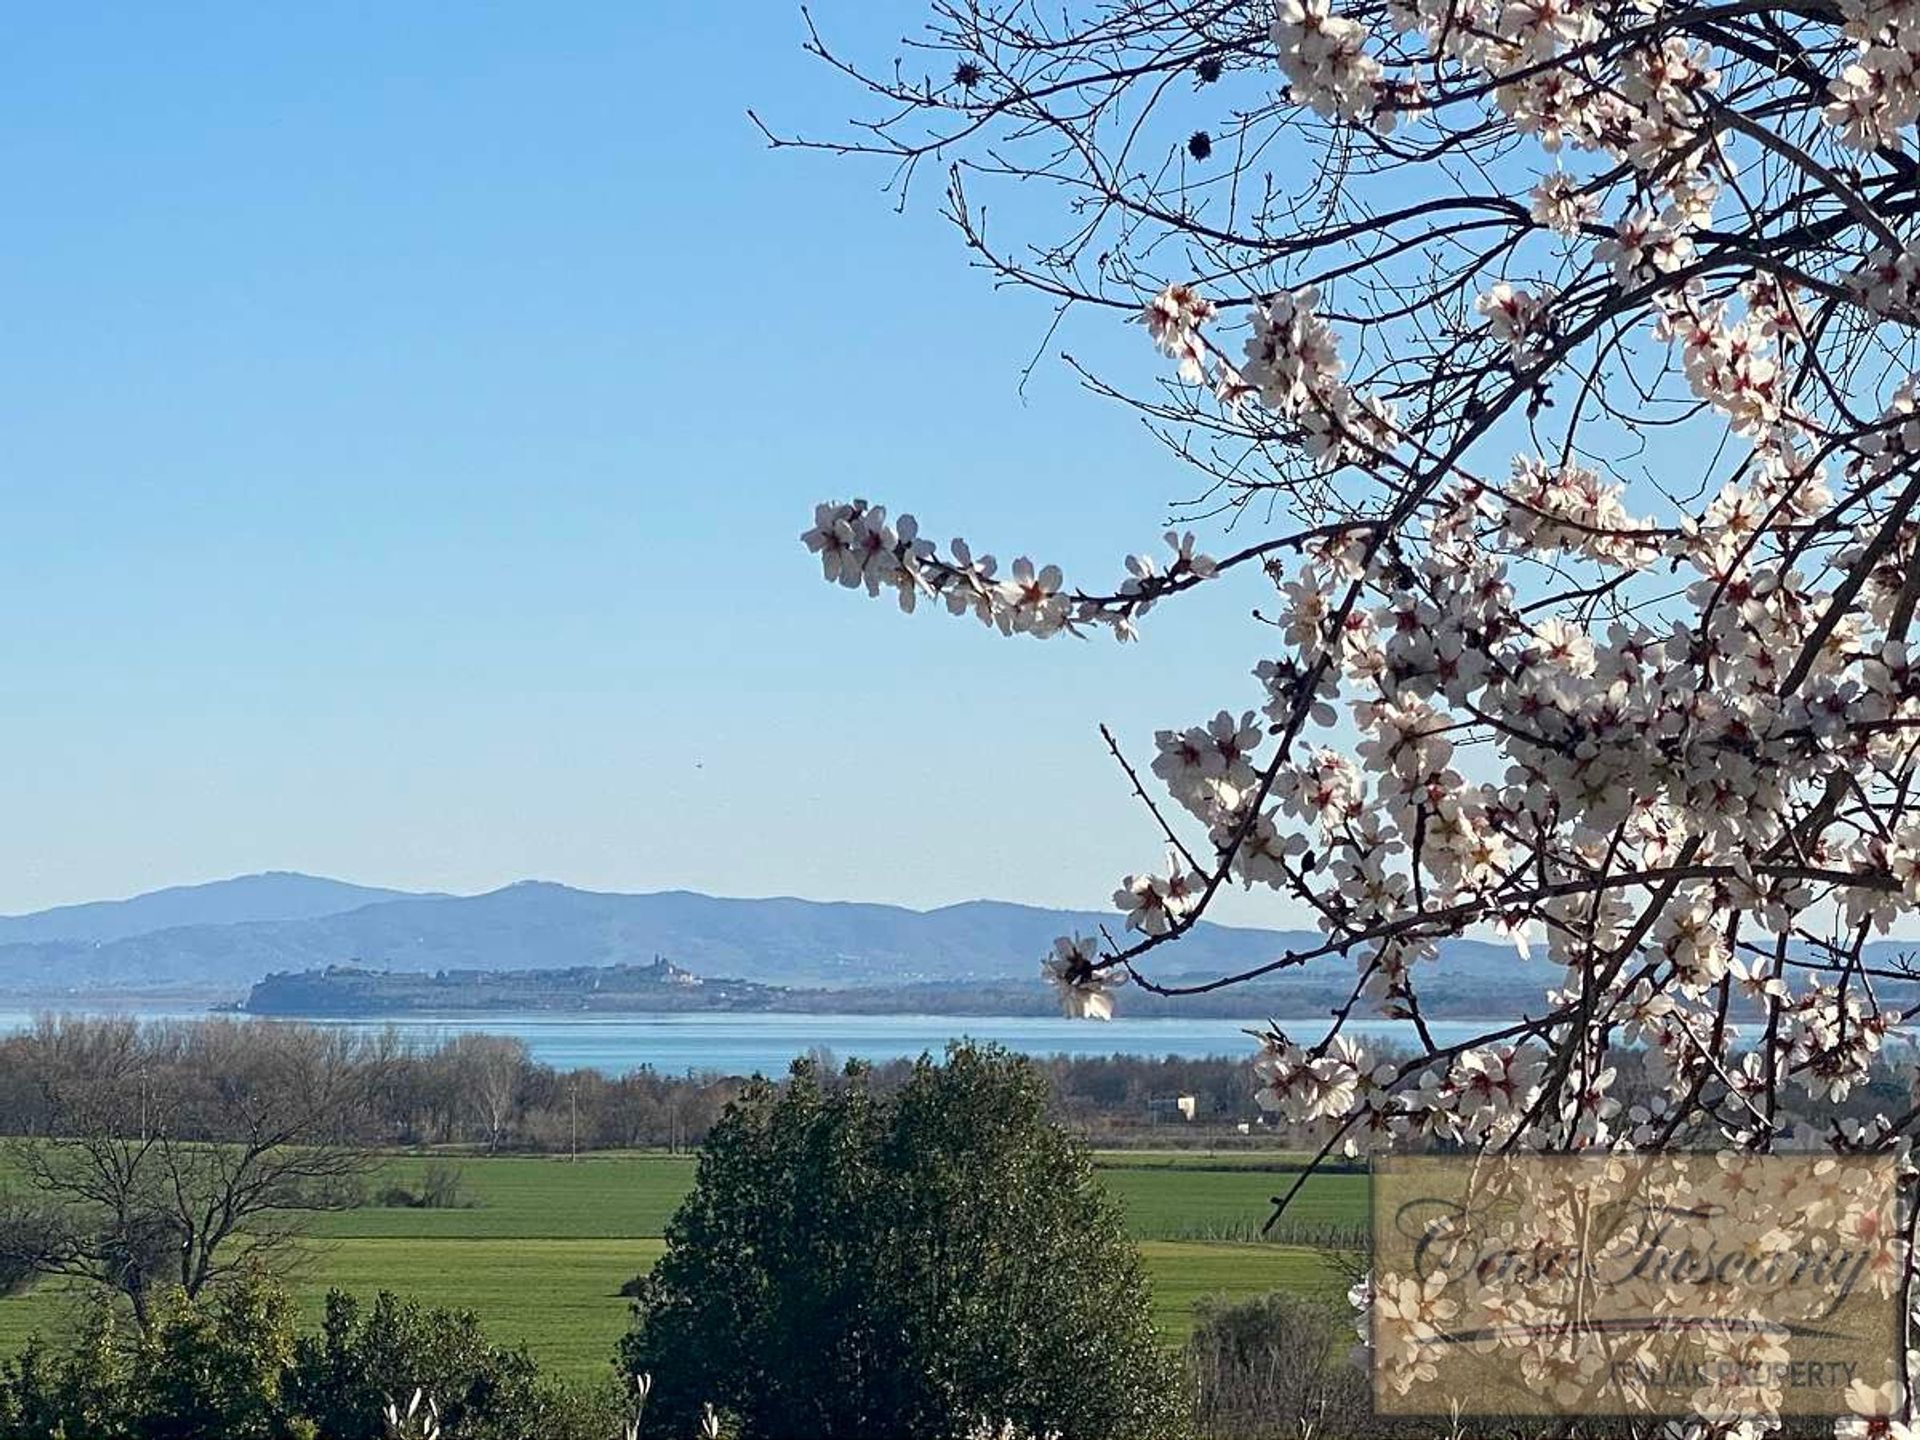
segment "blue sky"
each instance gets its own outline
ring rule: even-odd
[[[3,569],[0,909],[16,910],[265,868],[297,868],[381,883],[472,890],[531,875],[593,886],[942,903],[980,895],[1099,906],[1121,873],[1160,859],[1093,729],[1107,719],[1144,755],[1153,728],[1255,700],[1248,590],[1154,617],[1142,647],[1020,642],[830,591],[796,540],[817,498],[867,493],[1008,558],[1026,548],[1091,581],[1113,576],[1191,483],[1121,412],[1082,394],[1056,362],[1016,391],[1047,315],[970,270],[929,189],[901,216],[871,166],[766,150],[743,113],[817,131],[857,107],[856,97],[803,54],[797,6],[579,4],[46,6],[13,15],[0,78],[0,164],[11,203],[0,243]],[[826,0],[815,15],[854,48],[882,54],[918,10]],[[1144,338],[1101,319],[1060,341],[1158,374]],[[1289,918],[1253,901],[1236,918]]]

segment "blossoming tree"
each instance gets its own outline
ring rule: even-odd
[[[1157,737],[1141,842],[1170,861],[1118,887],[1128,940],[1064,936],[1045,963],[1072,1013],[1104,1017],[1124,983],[1179,994],[1311,965],[1351,967],[1352,995],[1321,1035],[1269,1037],[1255,1063],[1264,1103],[1321,1135],[1324,1156],[1433,1136],[1484,1149],[1775,1147],[1790,1092],[1844,1098],[1906,1015],[1892,995],[1911,975],[1867,947],[1920,903],[1920,678],[1908,650],[1920,585],[1920,413],[1918,409],[1920,0],[1353,0],[1120,0],[1083,7],[935,0],[929,25],[894,66],[868,69],[813,34],[810,48],[864,89],[874,118],[826,145],[890,158],[905,179],[942,165],[949,213],[979,262],[1069,311],[1140,322],[1165,365],[1085,378],[1140,411],[1197,473],[1196,529],[1218,529],[1217,559],[1179,531],[1111,583],[1071,586],[1057,567],[927,540],[913,518],[861,500],[821,504],[805,537],[829,580],[1035,638],[1103,632],[1122,640],[1193,588],[1245,581],[1265,591],[1272,657]],[[1231,884],[1276,890],[1318,916],[1320,943],[1196,985],[1163,985],[1158,960]],[[1524,1019],[1456,1045],[1434,1039],[1420,997],[1446,982],[1437,942],[1485,926],[1514,936],[1539,997]],[[1058,228],[1004,239],[982,223],[981,196],[1013,183],[1056,187]],[[1409,1021],[1420,1053],[1388,1064],[1344,1031],[1366,1012]],[[1839,1150],[1904,1149],[1920,1110],[1830,1128]],[[1643,1050],[1654,1097],[1628,1107],[1613,1092],[1621,1047]]]

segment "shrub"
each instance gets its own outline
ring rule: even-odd
[[[327,1440],[380,1440],[382,1407],[394,1396],[404,1400],[419,1389],[438,1403],[444,1440],[602,1440],[618,1427],[609,1399],[578,1393],[544,1376],[524,1350],[503,1348],[487,1340],[473,1312],[430,1308],[383,1291],[367,1306],[349,1295],[332,1292],[319,1333],[301,1337],[295,1347],[285,1386],[289,1409],[312,1422]]]
[[[158,1299],[145,1330],[132,1332],[104,1300],[91,1310],[74,1345],[60,1353],[33,1341],[0,1373],[0,1432],[13,1440],[187,1440],[219,1435],[224,1440],[295,1440],[313,1433],[283,1413],[280,1384],[295,1341],[292,1308],[285,1294],[261,1277],[251,1275],[193,1302],[177,1290]]]
[[[803,1060],[784,1088],[757,1081],[717,1124],[701,1153],[694,1188],[667,1228],[668,1252],[645,1283],[623,1351],[628,1369],[651,1371],[660,1382],[652,1402],[667,1433],[689,1431],[705,1399],[732,1413],[745,1440],[911,1435],[926,1440],[964,1436],[981,1423],[1089,1440],[1170,1433],[1176,1385],[1153,1331],[1142,1264],[1085,1153],[1045,1117],[1045,1085],[1033,1066],[998,1050],[954,1046],[943,1066],[923,1058],[897,1095],[877,1097],[858,1065],[831,1087]]]
[[[1349,1357],[1354,1338],[1350,1314],[1330,1305],[1281,1292],[1241,1302],[1203,1301],[1187,1353],[1195,1392],[1195,1429],[1209,1440],[1242,1440],[1279,1435],[1355,1436],[1380,1433],[1373,1422],[1366,1374]]]
[[[421,1208],[436,1209],[450,1209],[467,1208],[462,1193],[465,1176],[464,1171],[460,1166],[444,1161],[431,1161],[424,1167],[418,1203]]]
[[[440,1440],[608,1440],[619,1433],[617,1395],[577,1391],[542,1376],[526,1353],[489,1344],[471,1313],[432,1309],[383,1293],[367,1306],[338,1293],[329,1296],[321,1332],[297,1337],[289,1298],[265,1279],[250,1277],[191,1301],[177,1291],[160,1299],[144,1332],[130,1328],[119,1309],[104,1301],[91,1310],[74,1343],[59,1351],[35,1339],[0,1371],[0,1435],[9,1440],[382,1440],[384,1407],[423,1389],[440,1407]]]
[[[386,1208],[437,1209],[469,1208],[471,1203],[462,1194],[465,1177],[462,1167],[443,1161],[431,1161],[424,1167],[420,1187],[417,1191],[399,1183],[389,1184],[378,1191],[376,1198],[379,1205]]]

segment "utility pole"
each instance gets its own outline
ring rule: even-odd
[[[571,1136],[570,1163],[577,1163],[578,1153],[577,1076],[569,1076],[569,1089]]]

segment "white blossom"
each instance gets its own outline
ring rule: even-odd
[[[1112,980],[1096,968],[1100,955],[1098,940],[1073,934],[1055,939],[1052,952],[1043,964],[1043,974],[1056,988],[1065,1014],[1071,1018],[1108,1020],[1113,1014]]]
[[[1202,384],[1206,377],[1206,351],[1199,329],[1216,314],[1215,307],[1189,284],[1169,284],[1147,304],[1139,317],[1156,346],[1165,354],[1178,361],[1180,377],[1191,384]]]

